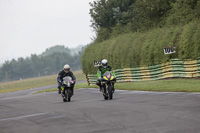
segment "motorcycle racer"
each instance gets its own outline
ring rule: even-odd
[[[107,71],[112,71],[112,67],[108,65],[108,61],[105,59],[104,58],[101,62],[101,66],[98,67],[97,76],[98,80],[97,78],[96,86],[97,84],[100,88],[100,91],[102,91],[101,81],[101,77],[102,78],[104,73]],[[112,72],[114,76],[116,75],[114,74],[116,73]]]
[[[64,64],[64,67],[62,71],[60,71],[57,78],[58,85],[57,89],[58,87],[58,94],[61,94],[61,87],[63,80],[64,77],[69,76],[71,77],[73,81],[72,88],[71,87],[72,91],[72,95],[73,94],[73,90],[75,89],[73,89],[76,82],[76,78],[72,72],[70,71],[70,67],[67,63],[65,66]]]

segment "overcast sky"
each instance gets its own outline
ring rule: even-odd
[[[89,2],[95,1],[93,0],[0,0],[0,64],[6,60],[11,60],[11,58],[28,57],[32,54],[40,54],[46,50],[46,48],[57,45],[64,45],[70,48],[75,47],[81,44],[84,45],[88,44],[92,41],[91,39],[95,34],[90,26],[91,25],[89,11],[90,7]]]

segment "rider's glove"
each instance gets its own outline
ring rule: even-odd
[[[60,80],[58,80],[58,83],[62,83],[62,81]]]
[[[101,76],[98,80],[101,81],[102,80]]]
[[[71,81],[71,84],[74,85],[75,83],[75,81]]]
[[[73,80],[74,84],[76,83],[75,79],[74,82]]]

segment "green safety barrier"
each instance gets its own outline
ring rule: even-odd
[[[170,78],[193,78],[200,77],[200,59],[194,60],[185,60],[173,59],[168,62],[151,66],[148,66],[144,67],[144,66],[132,68],[128,68],[118,69],[114,70],[114,71],[116,75],[117,82],[126,82],[139,81],[152,80],[156,80]],[[96,74],[88,74],[86,76],[88,84],[96,84],[97,78]]]

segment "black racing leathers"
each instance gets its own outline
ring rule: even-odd
[[[73,82],[76,82],[76,78],[72,72],[70,71],[67,73],[63,70],[59,72],[57,80],[59,83],[61,81],[62,82],[64,77],[69,76],[72,78]]]

